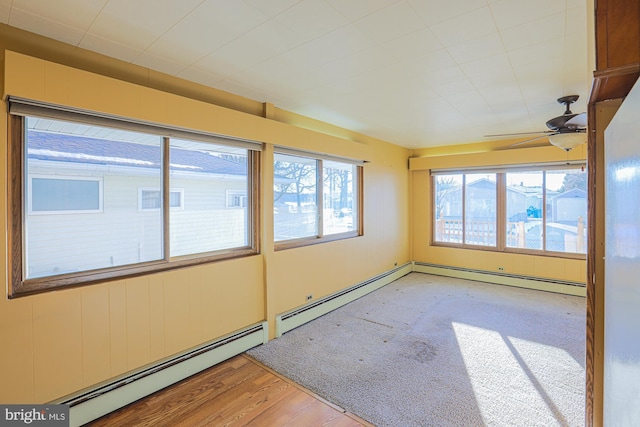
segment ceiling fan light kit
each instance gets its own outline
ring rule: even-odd
[[[571,133],[564,133],[552,134],[548,137],[551,144],[564,150],[569,151],[577,146],[582,144],[586,142],[586,134],[581,132],[575,132]]]

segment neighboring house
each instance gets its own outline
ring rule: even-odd
[[[36,277],[113,265],[122,265],[162,259],[161,176],[160,172],[161,152],[158,137],[142,142],[120,141],[29,130],[27,151],[29,196],[27,217],[28,277]],[[170,153],[170,251],[172,257],[247,245],[245,228],[247,200],[247,166],[239,161],[233,161],[211,152],[172,147]]]
[[[496,208],[495,204],[496,196],[496,185],[494,181],[482,178],[467,185],[467,196],[466,217],[479,221],[495,221]],[[438,203],[442,206],[440,213],[440,219],[453,220],[462,220],[462,191],[460,187],[452,190],[441,196],[443,200]]]
[[[548,221],[575,226],[581,217],[583,221],[587,218],[587,195],[586,191],[576,188],[564,192],[556,195],[546,202],[550,213]]]

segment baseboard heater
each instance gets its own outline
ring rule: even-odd
[[[400,266],[331,295],[290,311],[277,315],[275,319],[275,333],[276,337],[280,337],[285,333],[299,326],[334,310],[371,292],[411,272],[413,268],[412,263],[410,262]]]
[[[266,343],[268,339],[268,325],[266,321],[251,326],[202,345],[137,371],[118,378],[106,384],[51,403],[69,404],[70,408],[70,426],[80,426],[120,408],[148,395],[208,368],[258,345]]]
[[[485,282],[491,283],[525,288],[578,296],[586,296],[586,288],[584,283],[541,278],[504,273],[470,269],[458,267],[438,265],[419,262],[414,262],[414,266],[413,271],[418,272]]]

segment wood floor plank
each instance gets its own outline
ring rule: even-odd
[[[340,427],[373,427],[368,423],[327,402],[290,380],[279,375],[246,355],[239,355],[123,408],[90,423],[90,427],[128,426],[214,427],[235,427],[254,426],[258,427],[313,426]]]

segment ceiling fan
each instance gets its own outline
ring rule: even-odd
[[[543,138],[548,137],[551,144],[567,151],[585,142],[586,142],[587,113],[573,113],[570,109],[570,105],[576,101],[579,97],[578,95],[568,95],[557,99],[558,103],[565,105],[565,110],[563,114],[547,121],[546,126],[550,129],[546,131],[503,134],[485,135],[485,137],[495,137],[525,135],[541,135],[510,145],[513,147],[534,141]]]

